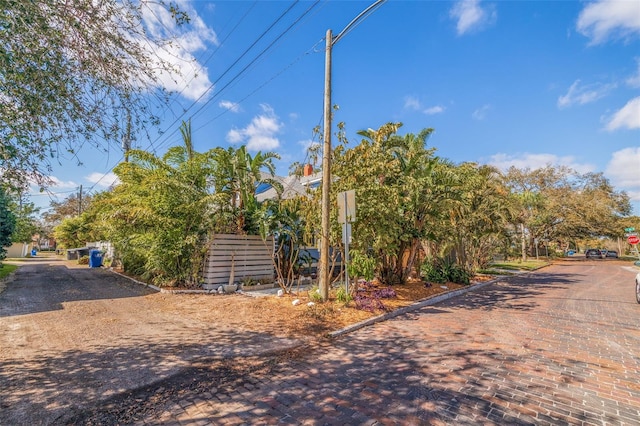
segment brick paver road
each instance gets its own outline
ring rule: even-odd
[[[329,344],[312,349],[304,356],[278,366],[269,376],[248,376],[229,387],[191,394],[182,400],[174,402],[139,422],[149,424],[369,424],[373,425],[402,424],[512,424],[640,425],[640,306],[635,302],[633,290],[633,269],[620,263],[605,261],[582,261],[554,265],[530,275],[499,282],[461,296],[343,336]]]

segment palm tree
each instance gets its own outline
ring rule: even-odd
[[[258,206],[256,198],[256,191],[261,184],[269,184],[278,190],[282,190],[282,185],[274,179],[275,173],[275,166],[272,159],[280,159],[279,154],[272,152],[263,153],[259,151],[253,157],[244,145],[236,149],[231,147],[226,150],[220,148],[214,151],[212,158],[217,166],[216,191],[227,194],[231,207],[237,218],[237,232],[254,232],[258,230],[251,224],[247,224],[247,218],[254,214]]]

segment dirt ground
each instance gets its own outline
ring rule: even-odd
[[[389,287],[374,280],[374,282],[359,286],[358,294],[365,299],[379,300],[379,304],[373,301],[374,309],[367,309],[353,299],[347,302],[337,300],[335,288],[330,290],[329,302],[308,304],[314,300],[308,289],[299,289],[294,286],[289,294],[262,296],[252,296],[250,291],[243,294],[220,295],[180,294],[166,296],[168,304],[164,307],[174,312],[184,312],[197,317],[205,314],[218,318],[226,318],[229,324],[244,328],[256,328],[275,331],[293,338],[326,338],[330,332],[339,330],[343,328],[445,292],[461,288],[465,285],[452,283],[428,284],[419,280],[412,280],[406,284],[391,287],[397,296],[388,298],[377,298],[374,293]],[[476,276],[474,282],[485,281],[492,278],[487,276]],[[293,305],[297,299],[301,303]]]
[[[430,284],[417,280],[412,280],[406,284],[393,286],[396,297],[379,299],[382,305],[372,310],[365,310],[353,300],[346,303],[337,300],[335,290],[331,290],[328,303],[317,303],[313,306],[307,306],[312,299],[306,289],[298,290],[294,285],[291,294],[285,294],[281,297],[271,296],[258,297],[239,294],[224,295],[210,294],[157,294],[154,298],[155,309],[169,314],[191,316],[198,320],[223,319],[228,326],[259,331],[269,331],[295,338],[305,337],[321,338],[326,337],[328,333],[416,302],[442,293],[458,289],[465,286],[456,283]],[[371,297],[373,293],[388,287],[375,281],[365,289],[360,285],[360,296]],[[67,268],[76,269],[87,269],[87,265],[78,265],[76,261],[68,261],[48,256],[33,261],[46,261],[54,258]],[[472,282],[482,282],[494,277],[480,275],[473,278]],[[292,303],[297,299],[301,302],[297,306]],[[0,286],[0,292],[5,289]]]
[[[281,297],[254,297],[245,295],[187,294],[159,293],[103,268],[92,268],[59,258],[43,256],[25,261],[0,294],[0,424],[79,424],[72,419],[87,418],[92,408],[109,401],[115,401],[116,410],[124,398],[141,397],[135,389],[168,399],[176,397],[179,389],[187,393],[191,385],[185,381],[192,376],[184,373],[199,365],[208,371],[223,371],[224,382],[248,369],[262,369],[269,365],[271,357],[285,358],[310,346],[329,344],[328,333],[371,317],[460,286],[452,284],[427,286],[420,282],[394,287],[397,297],[383,300],[384,310],[367,311],[356,309],[354,301],[347,304],[336,301],[308,306],[309,297],[306,291]],[[167,380],[177,380],[182,383],[160,392],[155,384]],[[120,413],[114,423],[127,423],[127,413]],[[291,302],[296,298],[302,302],[296,306]],[[368,293],[381,289],[369,288]]]

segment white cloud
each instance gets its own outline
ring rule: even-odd
[[[227,140],[232,143],[246,143],[247,149],[251,151],[268,150],[273,150],[279,147],[280,143],[275,135],[280,132],[283,125],[275,114],[272,108],[269,105],[263,104],[261,106],[263,113],[253,118],[250,124],[246,127],[242,129],[233,129],[228,132],[227,136]]]
[[[416,97],[412,96],[406,96],[405,99],[404,108],[406,109],[415,110],[419,110],[422,108],[420,102]]]
[[[636,74],[630,77],[625,81],[627,85],[628,85],[633,88],[640,88],[640,58],[636,58],[637,66]]]
[[[439,106],[441,105],[437,105],[430,107],[424,108],[418,98],[411,96],[405,96],[404,109],[407,109],[415,111],[420,111],[426,115],[432,115],[441,113],[445,111],[445,107]]]
[[[481,30],[495,23],[497,19],[497,14],[494,5],[484,5],[484,8],[480,4],[480,0],[459,0],[452,8],[449,13],[451,18],[457,21],[456,25],[457,35],[463,35],[470,32]]]
[[[640,147],[629,147],[613,153],[611,159],[608,164],[605,173],[611,178],[613,183],[617,186],[628,188],[636,188],[640,191]]]
[[[599,1],[588,3],[579,15],[576,27],[578,32],[591,39],[590,44],[599,44],[610,39],[628,39],[634,36],[640,35],[640,3],[636,0],[599,0]]]
[[[84,177],[87,181],[101,187],[106,188],[110,187],[114,184],[119,183],[119,179],[114,173],[110,172],[105,174],[105,173],[94,172],[89,175]]]
[[[472,118],[479,121],[484,120],[488,114],[491,108],[491,105],[487,104],[475,110],[472,114]]]
[[[573,157],[569,156],[560,157],[554,154],[540,153],[542,154],[523,153],[512,155],[502,153],[498,153],[490,157],[488,164],[492,165],[501,170],[506,171],[512,166],[521,169],[529,169],[534,170],[543,168],[549,165],[562,166],[567,166],[580,173],[585,173],[594,171],[595,167],[589,164],[583,164],[577,163]]]
[[[581,105],[590,103],[602,98],[610,93],[610,91],[617,86],[614,84],[599,84],[599,83],[587,85],[581,85],[580,80],[576,80],[569,88],[567,93],[564,95],[559,97],[557,103],[558,108],[566,108],[576,104]]]
[[[239,104],[227,100],[223,100],[219,102],[219,106],[232,112],[237,113],[241,111],[241,108]]]
[[[152,38],[157,39],[169,38],[174,40],[170,43],[165,43],[161,46],[148,40],[140,40],[140,46],[151,54],[158,63],[162,61],[171,65],[176,72],[166,72],[157,74],[157,78],[165,89],[178,92],[187,99],[194,100],[205,99],[212,85],[208,77],[207,69],[195,59],[194,53],[206,49],[208,43],[218,44],[218,40],[214,31],[208,27],[188,1],[179,1],[179,7],[189,15],[190,21],[189,25],[179,26],[171,14],[161,2],[144,2],[141,10],[143,23]]]
[[[50,176],[49,178],[52,182],[51,186],[60,189],[71,189],[79,187],[79,186],[80,185],[73,181],[63,181],[58,178],[54,176]]]
[[[441,106],[437,105],[437,106],[430,107],[423,110],[424,114],[429,115],[433,115],[441,113],[445,111],[445,108]]]
[[[626,190],[632,201],[640,201],[640,147],[632,147],[623,149],[613,153],[611,159],[608,164],[605,173],[611,180],[612,184],[617,188]]]
[[[609,131],[613,131],[621,128],[634,129],[640,129],[640,97],[637,97],[627,102],[627,104],[615,113],[608,121],[605,128]]]

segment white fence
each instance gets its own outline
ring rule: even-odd
[[[272,237],[265,241],[259,236],[249,236],[226,234],[216,234],[208,250],[203,273],[203,284],[226,284],[250,277],[254,279],[274,279],[275,275],[272,259],[274,252],[274,241]]]

